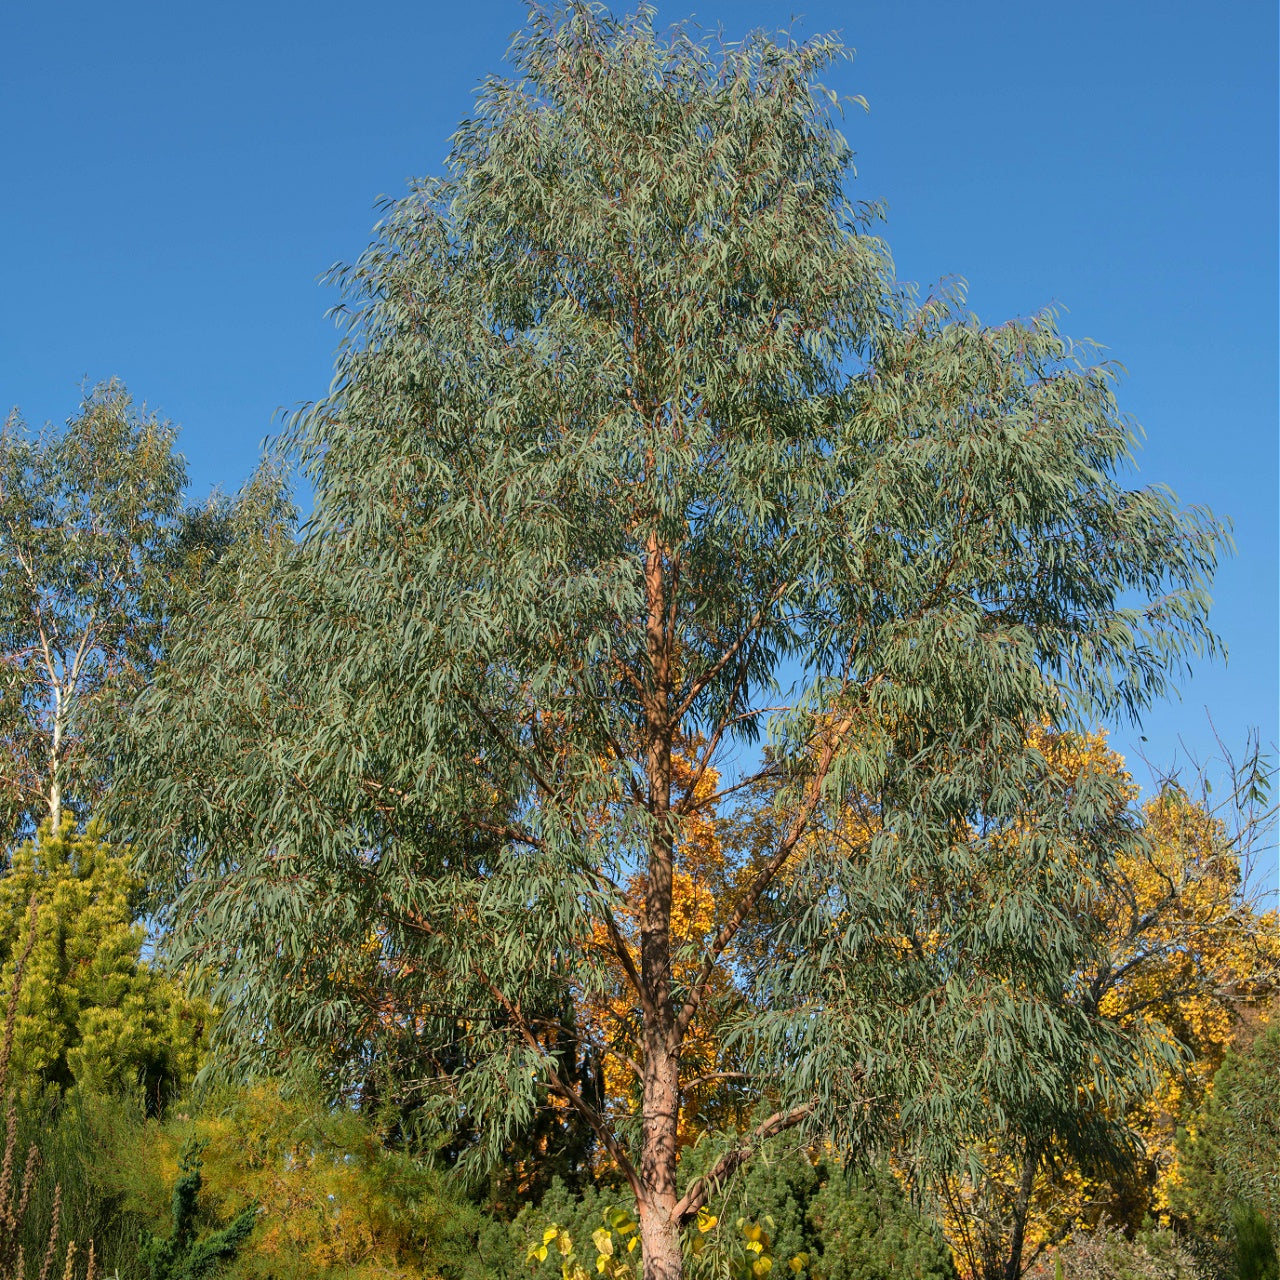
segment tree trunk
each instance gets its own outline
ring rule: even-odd
[[[679,1055],[670,1048],[669,1031],[659,1027],[647,1040],[643,1084],[643,1124],[640,1174],[645,1196],[638,1208],[644,1260],[644,1280],[677,1280],[682,1274],[679,1223],[673,1219],[677,1200],[677,1133],[679,1110]]]
[[[639,1207],[640,1238],[643,1257],[643,1280],[681,1280],[683,1269],[679,1226],[672,1221],[671,1211],[675,1204],[675,1196],[664,1198],[665,1203],[642,1202]]]
[[[671,715],[673,665],[668,620],[666,550],[652,534],[646,548],[645,581],[648,610],[646,637],[650,669],[645,708],[647,790],[650,821],[648,872],[641,935],[641,981],[644,988],[642,1142],[640,1177],[643,1193],[638,1207],[644,1260],[644,1280],[680,1280],[682,1273],[679,1224],[675,1221],[679,1100],[680,1039],[672,997],[671,925],[675,839],[671,813],[673,725]]]
[[[63,716],[63,700],[60,692],[55,686],[54,699],[54,713],[52,727],[49,772],[49,803],[52,831],[55,837],[60,829],[62,805],[61,758],[64,733]]]
[[[1039,1156],[1038,1148],[1029,1142],[1025,1155],[1018,1195],[1015,1201],[1013,1227],[1003,1280],[1018,1280],[1021,1275],[1025,1229]]]

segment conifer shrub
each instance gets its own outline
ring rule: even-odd
[[[882,1168],[874,1171],[844,1170],[832,1172],[808,1209],[808,1217],[817,1235],[817,1248],[812,1265],[813,1280],[956,1280],[955,1264],[939,1230],[911,1205],[898,1181],[889,1170]]]
[[[1270,1225],[1266,1217],[1250,1204],[1238,1201],[1232,1208],[1232,1225],[1234,1230],[1236,1265],[1238,1280],[1280,1280],[1280,1265]]]
[[[123,1096],[141,1088],[155,1111],[194,1077],[204,1048],[208,1008],[185,998],[175,980],[143,959],[145,931],[140,921],[143,886],[130,867],[127,853],[109,844],[96,821],[80,832],[69,817],[55,833],[49,822],[9,853],[0,883],[0,972],[11,979],[16,956],[33,940],[17,991],[18,1009],[12,1053],[14,1084],[22,1083],[23,1100],[32,1101],[41,1091],[77,1088],[93,1096]],[[30,901],[36,905],[27,922],[22,907]]]
[[[197,1239],[196,1228],[198,1198],[202,1182],[200,1153],[203,1143],[189,1143],[181,1155],[179,1176],[174,1186],[171,1210],[171,1233],[163,1237],[147,1232],[139,1252],[139,1262],[151,1280],[204,1280],[224,1269],[237,1255],[253,1230],[257,1213],[256,1203],[246,1206],[224,1227]]]
[[[510,1224],[482,1238],[484,1261],[503,1277],[531,1276],[536,1280],[558,1280],[561,1266],[556,1258],[527,1260],[528,1240],[539,1234],[547,1224],[555,1222],[574,1240],[588,1241],[593,1231],[601,1227],[604,1211],[611,1207],[620,1207],[634,1212],[634,1199],[624,1190],[609,1186],[588,1185],[576,1193],[559,1178],[554,1178],[538,1204],[527,1204]]]

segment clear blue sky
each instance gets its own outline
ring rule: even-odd
[[[1277,739],[1277,22],[1275,0],[1232,0],[1232,4],[1098,0],[1067,4],[937,0],[675,3],[660,5],[659,22],[695,15],[731,38],[754,26],[779,27],[799,9],[798,33],[839,30],[859,55],[828,79],[840,92],[865,94],[871,110],[846,122],[860,172],[852,194],[889,202],[888,238],[902,277],[927,285],[953,273],[969,279],[971,305],[986,321],[1061,303],[1068,333],[1100,340],[1129,368],[1121,403],[1148,431],[1141,476],[1233,517],[1239,552],[1219,576],[1214,617],[1231,650],[1228,666],[1198,666],[1179,704],[1150,715],[1145,728],[1152,762],[1169,765],[1180,733],[1199,752],[1210,749],[1205,706],[1231,745],[1253,724]],[[195,490],[234,489],[251,469],[277,409],[323,393],[336,336],[322,313],[334,300],[315,281],[332,261],[353,258],[367,242],[379,193],[400,194],[409,175],[437,172],[479,77],[500,70],[507,41],[525,11],[515,0],[357,5],[321,0],[224,0],[217,4],[47,2],[4,5],[0,17],[0,237],[7,269],[0,332],[0,403],[20,405],[30,422],[65,419],[75,408],[80,380],[121,376],[135,394],[179,423]],[[1127,752],[1140,744],[1124,729],[1114,739]]]

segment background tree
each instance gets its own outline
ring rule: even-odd
[[[83,818],[105,785],[110,763],[103,756],[104,721],[141,686],[159,656],[166,619],[182,607],[183,596],[237,540],[252,539],[291,520],[278,469],[268,460],[234,501],[215,494],[202,504],[184,506],[185,462],[175,449],[178,428],[135,404],[122,383],[114,380],[93,387],[64,428],[31,435],[15,412],[0,431],[0,818],[5,839],[15,833],[31,835],[45,817],[59,831],[64,805]]]
[[[671,935],[674,949],[673,976],[678,983],[691,981],[704,950],[724,926],[743,889],[744,858],[724,840],[731,830],[719,817],[722,779],[717,768],[697,761],[707,744],[697,740],[677,747],[672,757],[673,791],[687,814],[673,851]],[[733,1131],[742,1127],[756,1101],[742,1086],[748,1077],[740,1057],[725,1042],[726,1030],[743,1007],[741,984],[725,967],[713,976],[697,1024],[691,1026],[682,1046],[681,1119],[677,1140],[682,1148],[699,1141],[707,1130]],[[582,993],[580,1018],[589,1029],[594,1042],[604,1047],[602,1063],[602,1108],[622,1122],[640,1107],[642,1088],[640,1026],[635,1017],[634,994],[605,922],[597,920],[591,942],[611,980],[605,993]],[[647,880],[638,870],[630,877],[615,913],[616,928],[634,949],[639,945]]]
[[[1087,976],[1102,1013],[1126,1024],[1141,1020],[1181,1051],[1181,1061],[1164,1075],[1157,1090],[1130,1108],[1130,1120],[1142,1136],[1147,1161],[1143,1183],[1135,1193],[1108,1206],[1108,1217],[1135,1228],[1147,1214],[1165,1217],[1176,1162],[1175,1137],[1205,1101],[1211,1082],[1233,1044],[1249,1040],[1280,987],[1280,918],[1257,886],[1253,854],[1274,824],[1274,809],[1269,802],[1270,766],[1254,752],[1246,769],[1228,772],[1231,781],[1223,800],[1214,804],[1210,792],[1195,798],[1175,782],[1167,782],[1141,809],[1145,840],[1136,859],[1121,861],[1105,921],[1109,946],[1104,965]]]
[[[1001,1140],[981,1142],[982,1171],[952,1176],[946,1184],[948,1235],[968,1275],[1001,1278],[1020,1274],[1019,1242],[1025,1242],[1028,1261],[1081,1226],[1120,1225],[1132,1231],[1166,1208],[1176,1129],[1187,1123],[1231,1042],[1280,980],[1280,943],[1274,913],[1261,912],[1247,883],[1253,847],[1270,822],[1268,764],[1254,751],[1246,768],[1227,770],[1236,780],[1214,811],[1170,782],[1143,804],[1122,759],[1106,746],[1105,734],[1036,734],[1042,750],[1069,788],[1087,770],[1103,771],[1115,781],[1115,804],[1099,833],[1117,852],[1104,891],[1090,904],[1101,944],[1081,969],[1065,973],[1062,996],[1095,1017],[1113,1022],[1153,1053],[1148,1084],[1135,1077],[1128,1095],[1116,1100],[1115,1122],[1134,1139],[1133,1161],[1108,1160],[1106,1151],[1071,1150],[1054,1132],[1012,1147]]]
[[[448,179],[415,184],[355,268],[342,272],[353,319],[332,397],[300,420],[295,438],[316,493],[316,513],[304,543],[242,568],[233,596],[183,626],[121,749],[131,768],[120,799],[145,798],[131,826],[149,868],[186,885],[177,948],[211,979],[225,1040],[245,1059],[281,1053],[333,1071],[398,1035],[411,1043],[436,1114],[473,1125],[470,1162],[492,1161],[548,1094],[582,1116],[636,1198],[649,1280],[681,1274],[680,1235],[715,1186],[773,1132],[810,1123],[847,1146],[905,1126],[941,1157],[947,1135],[989,1106],[992,1083],[1048,1102],[1061,1080],[1041,1068],[1046,1040],[1072,1037],[1040,976],[1077,962],[1085,944],[1072,912],[1041,928],[1041,888],[1069,871],[1086,896],[1100,882],[1109,853],[1074,838],[1110,800],[1105,776],[1063,801],[1052,831],[1031,830],[1028,797],[1054,778],[1027,738],[1030,725],[1146,705],[1189,649],[1210,647],[1204,590],[1223,531],[1207,514],[1180,511],[1163,490],[1120,487],[1134,435],[1115,407],[1108,371],[1076,362],[1049,315],[986,330],[944,298],[915,309],[891,288],[886,253],[844,191],[850,155],[813,80],[841,49],[832,39],[719,47],[574,5],[533,12],[512,50],[515,79],[488,81],[454,140]],[[863,886],[832,919],[816,861],[786,883],[807,888],[780,912],[793,923],[765,1012],[742,1042],[771,1112],[701,1179],[681,1189],[678,1162],[684,1049],[722,975],[734,973],[740,929],[803,852],[814,813],[852,789],[885,815],[857,868]],[[681,953],[674,898],[683,834],[708,801],[697,784],[732,745],[762,734],[784,662],[800,682],[769,729],[774,768],[785,768],[776,843],[743,859],[722,926]],[[843,1002],[840,985],[879,920],[870,902],[922,884],[953,956],[972,944],[975,961],[894,1006]],[[616,968],[626,975],[641,1097],[634,1115],[607,1115],[557,1053],[568,994],[608,995]],[[644,887],[634,938],[618,919],[634,876]],[[951,885],[989,886],[950,921]],[[674,758],[701,734],[682,788]]]
[[[185,468],[174,450],[176,428],[135,407],[123,385],[112,380],[91,390],[63,431],[31,436],[15,413],[0,433],[0,651],[3,655],[4,782],[11,827],[33,827],[46,816],[58,831],[67,794],[90,799],[94,781],[84,775],[83,738],[92,705],[109,680],[148,669],[156,646],[165,572],[172,568],[173,539],[181,516]]]

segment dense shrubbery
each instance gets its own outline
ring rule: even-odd
[[[46,822],[36,837],[11,850],[0,884],[0,971],[7,985],[30,930],[37,936],[19,990],[12,1064],[13,1078],[28,1099],[51,1087],[55,1094],[76,1085],[86,1096],[130,1093],[140,1087],[152,1110],[192,1081],[206,1037],[207,1009],[184,998],[177,982],[143,961],[144,930],[139,920],[143,887],[130,869],[127,855],[111,847],[95,823],[81,832],[69,817],[55,834]],[[25,907],[34,898],[37,912],[29,919]]]
[[[775,1269],[823,1280],[953,1280],[957,1273],[936,1224],[911,1204],[896,1177],[886,1167],[868,1170],[845,1169],[825,1159],[815,1163],[804,1150],[777,1144],[712,1198],[707,1210],[715,1221],[705,1233],[713,1244],[721,1237],[728,1244],[739,1230],[738,1222],[768,1223],[769,1248]],[[557,1183],[539,1205],[525,1208],[507,1230],[511,1248],[522,1260],[529,1241],[538,1239],[543,1228],[551,1222],[565,1229],[576,1242],[600,1227],[603,1210],[620,1204],[632,1207],[630,1198],[619,1192],[594,1188],[574,1197]],[[553,1254],[535,1265],[532,1274],[549,1280],[559,1271]],[[687,1154],[687,1180],[697,1176],[707,1158],[697,1151]],[[695,1226],[688,1234],[687,1246],[701,1234]]]
[[[1205,1274],[1197,1268],[1193,1254],[1168,1231],[1144,1233],[1131,1241],[1120,1233],[1104,1227],[1088,1233],[1077,1232],[1067,1241],[1043,1255],[1028,1273],[1028,1280],[1203,1280]]]
[[[100,1179],[126,1210],[158,1235],[168,1231],[171,1193],[188,1143],[200,1144],[202,1181],[194,1224],[201,1232],[221,1229],[252,1203],[258,1207],[258,1227],[224,1272],[238,1280],[302,1280],[306,1278],[387,1276],[411,1280],[442,1274],[459,1277],[482,1277],[475,1247],[486,1221],[438,1169],[386,1146],[379,1128],[351,1109],[325,1106],[315,1095],[264,1084],[210,1097],[194,1115],[174,1114],[162,1120],[144,1118],[134,1109],[103,1110],[96,1135]]]

